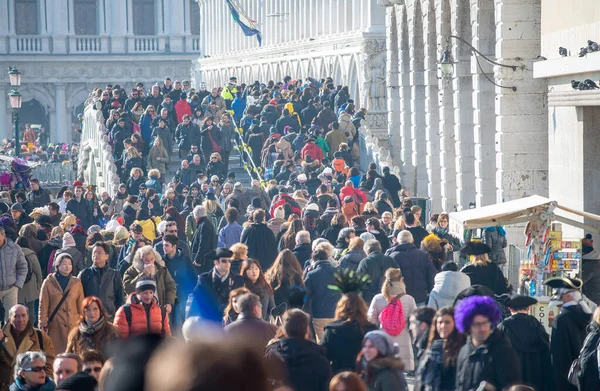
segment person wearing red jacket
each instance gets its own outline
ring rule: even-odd
[[[122,338],[126,338],[132,335],[147,334],[161,334],[167,336],[171,335],[169,320],[165,309],[160,307],[157,299],[155,295],[157,287],[155,281],[149,277],[139,278],[136,284],[136,292],[130,295],[125,305],[120,307],[116,312],[114,324],[119,328]]]
[[[315,139],[313,138],[309,138],[306,145],[302,148],[301,152],[301,156],[303,160],[306,160],[306,155],[311,155],[313,159],[314,160],[323,161],[321,160],[325,157],[324,156],[323,152],[319,146],[315,144]]]
[[[340,189],[339,197],[342,201],[348,196],[361,205],[361,209],[367,201],[367,197],[363,191],[354,187],[353,181],[347,180],[345,186]]]
[[[178,124],[182,123],[183,119],[183,117],[186,113],[191,118],[193,115],[191,108],[191,107],[187,101],[187,97],[186,93],[181,93],[181,95],[180,100],[179,100],[175,103],[174,107],[176,114],[177,122]]]
[[[275,215],[275,209],[280,206],[285,206],[283,205],[288,204],[290,208],[292,214],[297,214],[298,216],[302,216],[302,210],[297,202],[288,194],[286,188],[281,188],[279,194],[274,198],[270,212],[271,217]],[[285,220],[289,217],[289,213],[286,212]]]

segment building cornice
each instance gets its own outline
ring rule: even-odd
[[[600,72],[600,52],[593,52],[595,53],[590,53],[583,57],[573,56],[564,57],[542,61],[538,61],[533,64],[533,77],[537,79],[546,79],[555,78],[573,75]]]
[[[577,91],[550,91],[548,94],[548,106],[553,107],[560,107],[589,106],[600,106],[600,90],[595,90],[581,91],[575,90]]]

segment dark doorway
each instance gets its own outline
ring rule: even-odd
[[[38,133],[43,126],[50,135],[50,129],[49,123],[50,123],[47,111],[41,103],[34,99],[22,103],[22,107],[19,113],[19,136],[22,140],[25,124],[31,124],[32,128]]]

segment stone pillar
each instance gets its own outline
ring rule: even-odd
[[[495,96],[494,85],[487,80],[486,76],[493,80],[494,76],[492,66],[480,58],[478,63],[486,73],[481,73],[476,58],[472,56],[471,69],[473,76],[474,133],[475,153],[476,203],[478,207],[496,203],[495,179],[496,175],[495,137]],[[495,59],[495,31],[488,27],[495,24],[494,11],[494,5],[492,0],[485,0],[473,5],[471,17],[472,21],[473,45],[478,50],[491,59]]]
[[[52,36],[52,52],[55,54],[66,54],[68,46],[67,37],[69,25],[69,20],[67,17],[68,13],[64,11],[69,9],[69,0],[56,0],[56,3],[53,2],[52,7],[46,8],[48,15],[49,24],[48,28],[49,32]]]
[[[413,148],[411,130],[411,102],[410,67],[409,41],[408,26],[406,11],[399,7],[398,8],[402,14],[401,22],[398,25],[400,45],[399,53],[400,61],[400,121],[401,143],[400,159],[403,163],[402,170],[403,185],[408,188],[414,191],[414,167],[412,164],[412,150]]]
[[[66,113],[67,109],[66,104],[66,93],[64,84],[55,84],[55,122],[53,123],[54,129],[52,133],[53,137],[53,142],[69,142],[71,138],[71,131],[70,126],[66,119]]]
[[[15,25],[13,23],[9,23],[9,19],[11,15],[9,11],[9,0],[0,0],[0,9],[4,10],[0,15],[0,53],[4,54],[8,52],[7,38],[5,39],[9,34],[9,26]],[[0,111],[4,111],[4,107],[0,106]],[[0,127],[5,125],[0,121]]]
[[[120,53],[126,53],[127,49],[126,36],[130,30],[133,35],[132,17],[127,18],[127,5],[126,1],[119,1],[117,2],[110,2],[110,9],[108,10],[107,20],[110,21],[110,25],[111,49],[111,54]]]
[[[387,76],[386,81],[388,97],[387,101],[388,117],[388,147],[394,165],[401,166],[402,164],[400,153],[402,146],[402,139],[400,131],[401,118],[400,115],[400,108],[401,104],[399,79],[401,75],[399,71],[399,57],[397,12],[393,6],[386,7],[386,25],[388,26],[386,40],[387,66]]]
[[[47,21],[52,17],[52,13],[48,10],[46,2],[39,2],[38,14],[39,26],[39,35],[47,35],[51,33],[51,30],[48,25]],[[10,2],[14,4],[14,0]]]
[[[440,162],[440,137],[439,92],[437,76],[437,39],[435,13],[433,5],[433,1],[430,1],[427,13],[427,21],[423,21],[427,26],[423,35],[424,41],[425,70],[424,74],[425,94],[425,111],[426,127],[425,131],[426,145],[426,161],[428,184],[427,193],[431,201],[431,211],[442,211],[441,181],[440,180],[441,173]]]
[[[160,14],[159,21],[160,28],[157,30],[161,32],[161,35],[167,35],[165,31],[168,31],[168,37],[170,44],[170,50],[174,53],[180,53],[185,52],[185,47],[184,36],[186,35],[185,28],[185,23],[183,23],[186,17],[184,4],[190,3],[188,2],[177,2],[170,4],[170,8],[165,8],[165,12],[163,15],[161,6],[159,2],[157,8]],[[163,20],[165,27],[163,30]],[[198,6],[195,3],[194,6]]]
[[[339,25],[341,22],[341,15],[338,11],[338,7],[340,2],[333,0],[328,0],[329,4],[329,11],[327,15],[324,15],[324,17],[326,28],[326,32],[329,34],[336,34],[338,31]]]
[[[453,85],[454,91],[455,131],[457,182],[457,200],[460,208],[468,209],[470,203],[475,202],[474,140],[473,135],[473,82],[470,65],[471,61],[471,50],[461,42],[454,40],[453,45],[453,57],[455,61]],[[469,13],[470,9],[469,0],[458,0],[455,8],[453,8],[452,29],[453,35],[458,36],[470,42],[472,37],[471,24]]]
[[[378,0],[363,0],[362,3],[364,3],[366,7],[365,8],[366,13],[365,16],[365,33],[372,34],[385,34],[385,9],[378,4]]]
[[[441,210],[448,211],[453,211],[457,203],[456,180],[456,154],[454,138],[454,115],[452,89],[451,83],[444,80],[440,80],[439,117],[440,159],[439,163],[441,168],[440,178],[441,180],[441,198],[442,206]],[[437,42],[439,47],[445,49],[448,44],[446,40],[451,34],[451,29],[450,22],[451,12],[448,0],[444,0],[436,13],[436,30],[438,31]]]
[[[496,178],[497,202],[512,200],[527,195],[538,194],[544,196],[548,195],[548,148],[547,83],[545,79],[532,79],[532,61],[540,52],[540,38],[541,0],[525,0],[517,2],[495,1],[496,20],[496,57],[500,63],[520,66],[515,72],[508,68],[494,66],[496,82],[503,86],[516,86],[518,91],[496,87],[496,160],[498,165]]]
[[[0,84],[0,139],[10,139],[10,133],[9,129],[11,129],[10,124],[10,117],[11,109],[9,108],[7,96],[9,86],[5,84]]]
[[[426,165],[425,110],[424,58],[423,41],[423,31],[422,14],[420,8],[420,3],[416,2],[414,7],[413,16],[414,20],[409,20],[409,23],[414,26],[411,39],[412,43],[409,50],[410,58],[410,66],[409,83],[411,87],[411,97],[410,101],[411,123],[412,157],[412,164],[416,169],[416,178],[413,179],[412,190],[412,195],[426,197],[428,188],[428,181]]]

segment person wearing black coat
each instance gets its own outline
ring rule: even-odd
[[[81,224],[86,231],[92,224],[93,213],[89,202],[82,197],[83,190],[80,186],[75,189],[75,197],[68,201],[66,208],[66,210],[76,216],[81,222]]]
[[[322,347],[307,339],[309,323],[309,316],[299,309],[290,310],[290,314],[282,326],[287,336],[267,346],[265,356],[269,370],[269,378],[284,384],[296,391],[328,391],[331,374],[329,362]]]
[[[589,333],[586,338],[582,349],[579,358],[581,366],[581,370],[578,377],[579,383],[579,391],[585,391],[600,390],[600,379],[598,363],[598,353],[600,346],[600,308],[597,308],[594,313],[593,318],[588,327]]]
[[[323,338],[321,344],[326,350],[327,359],[331,362],[331,369],[334,374],[344,371],[354,371],[356,368],[356,358],[360,352],[363,339],[365,334],[370,331],[377,330],[377,326],[367,322],[361,325],[357,320],[351,320],[343,318],[333,321],[325,326]]]
[[[51,201],[49,192],[44,189],[40,187],[38,179],[35,178],[30,181],[32,189],[27,195],[27,199],[31,204],[33,208],[42,207],[49,205]]]
[[[210,260],[206,256],[206,255],[217,248],[218,237],[212,222],[207,216],[206,209],[202,206],[197,206],[199,218],[197,221],[196,230],[193,236],[191,250],[193,263],[198,273],[199,274],[207,272],[213,265],[210,264]]]
[[[124,222],[124,227],[129,228],[134,221],[135,221],[137,212],[137,206],[134,205],[128,201],[126,201],[121,212],[121,217],[123,218]]]
[[[387,166],[383,168],[383,175],[382,179],[383,185],[389,192],[394,208],[400,207],[401,203],[399,193],[402,188],[402,186],[397,176],[390,173],[390,168]]]
[[[132,195],[138,195],[139,193],[139,189],[140,185],[144,184],[146,180],[141,174],[141,170],[135,170],[139,172],[137,172],[138,177],[136,179],[135,175],[130,176],[127,180],[126,184],[127,194]]]
[[[367,254],[367,257],[361,260],[356,270],[360,274],[366,274],[370,276],[371,281],[367,289],[364,290],[363,295],[364,300],[368,303],[370,303],[374,296],[381,293],[383,278],[387,269],[392,268],[398,268],[398,264],[390,257],[381,253],[381,244],[375,239],[367,241],[364,246],[365,253]]]
[[[419,249],[413,241],[412,235],[407,231],[401,231],[398,235],[398,244],[390,248],[386,254],[392,258],[401,270],[406,286],[406,293],[414,297],[416,304],[426,303],[428,296],[434,286],[434,277],[438,273],[427,253]]]
[[[471,278],[471,285],[482,285],[490,288],[497,296],[508,292],[508,288],[504,276],[498,266],[490,261],[488,259],[487,263],[483,260],[476,260],[471,264],[465,266],[460,270]]]
[[[292,251],[298,260],[299,264],[303,267],[305,264],[310,258],[312,254],[312,252],[310,240],[310,235],[308,238],[309,242],[307,243],[301,243],[296,245]]]
[[[265,211],[261,209],[258,209],[253,212],[253,221],[255,222],[243,230],[241,235],[240,242],[244,244],[248,247],[248,257],[251,258],[257,259],[260,263],[262,270],[267,270],[270,268],[278,254],[277,249],[277,243],[272,230],[264,223],[265,219]]]
[[[546,372],[551,366],[550,345],[549,336],[542,324],[535,318],[527,313],[530,306],[536,304],[537,300],[528,296],[517,296],[507,301],[506,305],[511,309],[512,315],[501,322],[497,327],[509,340],[511,345],[518,355],[522,377],[522,383],[531,386],[537,391],[554,391],[554,378],[547,376]]]

